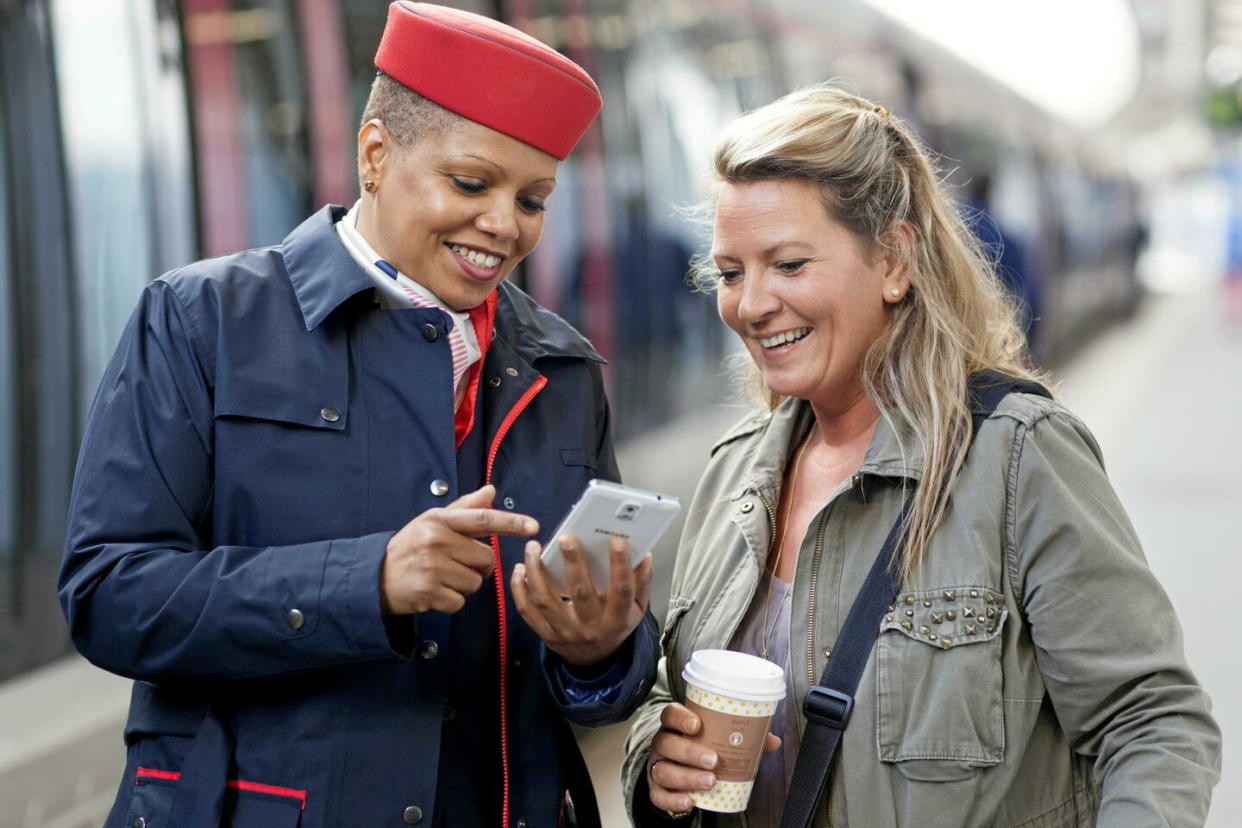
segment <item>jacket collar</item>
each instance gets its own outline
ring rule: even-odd
[[[316,328],[339,307],[357,294],[374,289],[374,284],[341,243],[334,225],[346,214],[348,208],[329,204],[308,218],[285,238],[282,247],[283,259],[308,331]],[[498,289],[496,336],[505,339],[514,350],[530,364],[543,357],[570,357],[605,363],[589,341],[558,315],[540,306],[524,292],[508,282],[502,282]]]
[[[496,336],[505,340],[526,361],[531,364],[544,357],[563,357],[583,359],[600,363],[606,363],[585,337],[558,315],[536,303],[529,295],[507,281],[499,283],[496,325]]]
[[[787,398],[771,411],[755,411],[732,427],[712,448],[713,454],[724,445],[748,437],[750,455],[748,467],[744,476],[744,489],[761,489],[771,493],[778,492],[783,478],[785,467],[794,447],[813,427],[814,419],[809,403],[795,398]],[[881,415],[859,470],[859,474],[884,478],[921,480],[924,466],[924,448],[907,422],[895,414]]]
[[[307,330],[313,330],[341,305],[357,294],[374,288],[373,283],[341,243],[334,226],[346,212],[346,207],[327,205],[305,220],[286,237],[282,245],[282,254]]]

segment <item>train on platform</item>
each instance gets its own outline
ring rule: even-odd
[[[275,242],[324,202],[351,203],[357,196],[353,141],[388,3],[382,0],[0,0],[0,379],[0,682],[71,652],[54,592],[76,450],[96,384],[143,285],[161,273],[197,258]],[[1052,360],[1102,318],[1127,312],[1138,299],[1133,260],[1142,239],[1137,186],[1103,154],[1087,150],[1080,135],[967,65],[908,34],[861,2],[730,0],[468,0],[454,4],[506,20],[562,50],[597,77],[606,103],[602,116],[560,172],[541,245],[515,277],[532,296],[579,326],[606,357],[618,440],[691,413],[729,393],[719,360],[732,346],[710,299],[686,287],[687,262],[702,245],[702,233],[681,211],[698,201],[714,135],[730,119],[799,85],[835,78],[911,122],[941,159],[944,171],[1026,309],[1034,354]]]

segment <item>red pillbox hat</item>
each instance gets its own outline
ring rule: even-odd
[[[453,112],[533,146],[561,160],[569,154],[602,106],[602,99],[594,82],[581,67],[541,42],[512,27],[477,14],[437,5],[400,0],[390,5],[386,26],[374,61],[377,68],[419,94]]]

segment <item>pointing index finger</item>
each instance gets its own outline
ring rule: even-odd
[[[540,526],[536,520],[528,516],[487,508],[450,508],[443,511],[441,518],[444,524],[453,531],[472,537],[495,534],[499,535],[532,536],[538,532]]]

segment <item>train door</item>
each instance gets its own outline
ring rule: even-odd
[[[68,493],[76,448],[78,395],[74,364],[76,331],[67,240],[70,236],[51,43],[49,3],[45,0],[5,0],[0,3],[0,294],[0,378],[4,379],[0,399],[0,681],[68,652],[70,646],[55,595]]]

